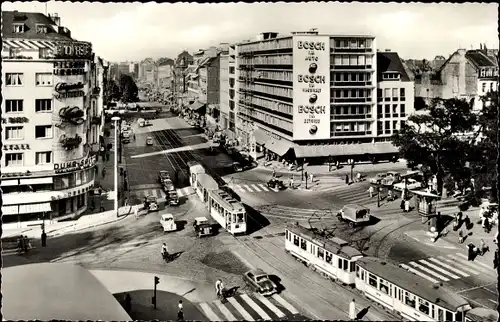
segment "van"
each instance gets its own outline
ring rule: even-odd
[[[370,209],[360,205],[354,204],[347,204],[338,212],[337,217],[340,221],[344,221],[348,222],[349,226],[352,228],[360,224],[367,223],[371,220]]]

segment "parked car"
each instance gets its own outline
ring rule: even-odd
[[[401,177],[399,173],[394,171],[389,171],[388,173],[387,171],[386,177],[381,180],[381,183],[384,185],[388,185],[388,186],[401,182]]]
[[[179,200],[178,195],[176,190],[169,190],[166,197],[167,197],[168,203],[171,206],[178,206],[179,204]]]
[[[162,181],[164,191],[166,192],[174,190],[175,192],[175,187],[171,179],[166,179]]]
[[[174,218],[172,214],[164,214],[161,216],[160,223],[162,225],[164,232],[176,231],[177,230],[177,226],[174,220]]]
[[[410,179],[412,178],[408,179],[407,180],[406,188],[409,190],[414,190],[419,189],[422,187],[422,183],[414,179]],[[405,188],[405,181],[398,183],[393,186],[393,189],[399,191],[403,191]]]
[[[141,118],[140,119],[139,117],[138,122],[139,127],[144,127],[145,125],[145,119]]]
[[[248,271],[244,275],[244,281],[246,285],[250,287],[253,291],[257,292],[265,296],[269,296],[277,293],[277,285],[270,279],[269,275],[265,273],[262,269],[256,269]]]
[[[148,136],[146,140],[146,145],[153,145],[153,138],[150,136]]]
[[[158,178],[159,182],[162,183],[166,180],[170,180],[171,179],[169,174],[168,171],[164,170],[160,170],[162,171],[159,171]]]
[[[350,227],[354,227],[360,224],[366,223],[370,221],[371,217],[370,213],[370,209],[360,205],[354,204],[346,204],[337,214],[337,218],[341,221],[347,221]]]
[[[380,184],[381,182],[387,175],[386,173],[379,173],[374,176],[374,177],[370,179],[370,183],[375,184]]]

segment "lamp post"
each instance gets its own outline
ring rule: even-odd
[[[114,187],[115,193],[114,206],[114,210],[115,212],[117,217],[119,216],[118,209],[118,122],[120,119],[120,117],[115,116],[110,120],[114,121],[115,133],[115,138],[114,159]]]

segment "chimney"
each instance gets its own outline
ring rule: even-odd
[[[53,21],[56,26],[60,26],[61,24],[61,20],[57,13],[52,13],[54,14],[49,14],[49,18]]]
[[[481,42],[480,44],[480,50],[484,49],[483,48],[483,46]]]

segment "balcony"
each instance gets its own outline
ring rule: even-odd
[[[372,115],[370,114],[354,114],[350,115],[332,115],[331,118],[333,120],[370,120],[372,119]]]
[[[342,48],[334,47],[333,49],[333,53],[347,53],[345,54],[354,53],[373,53],[373,49],[371,48]]]

